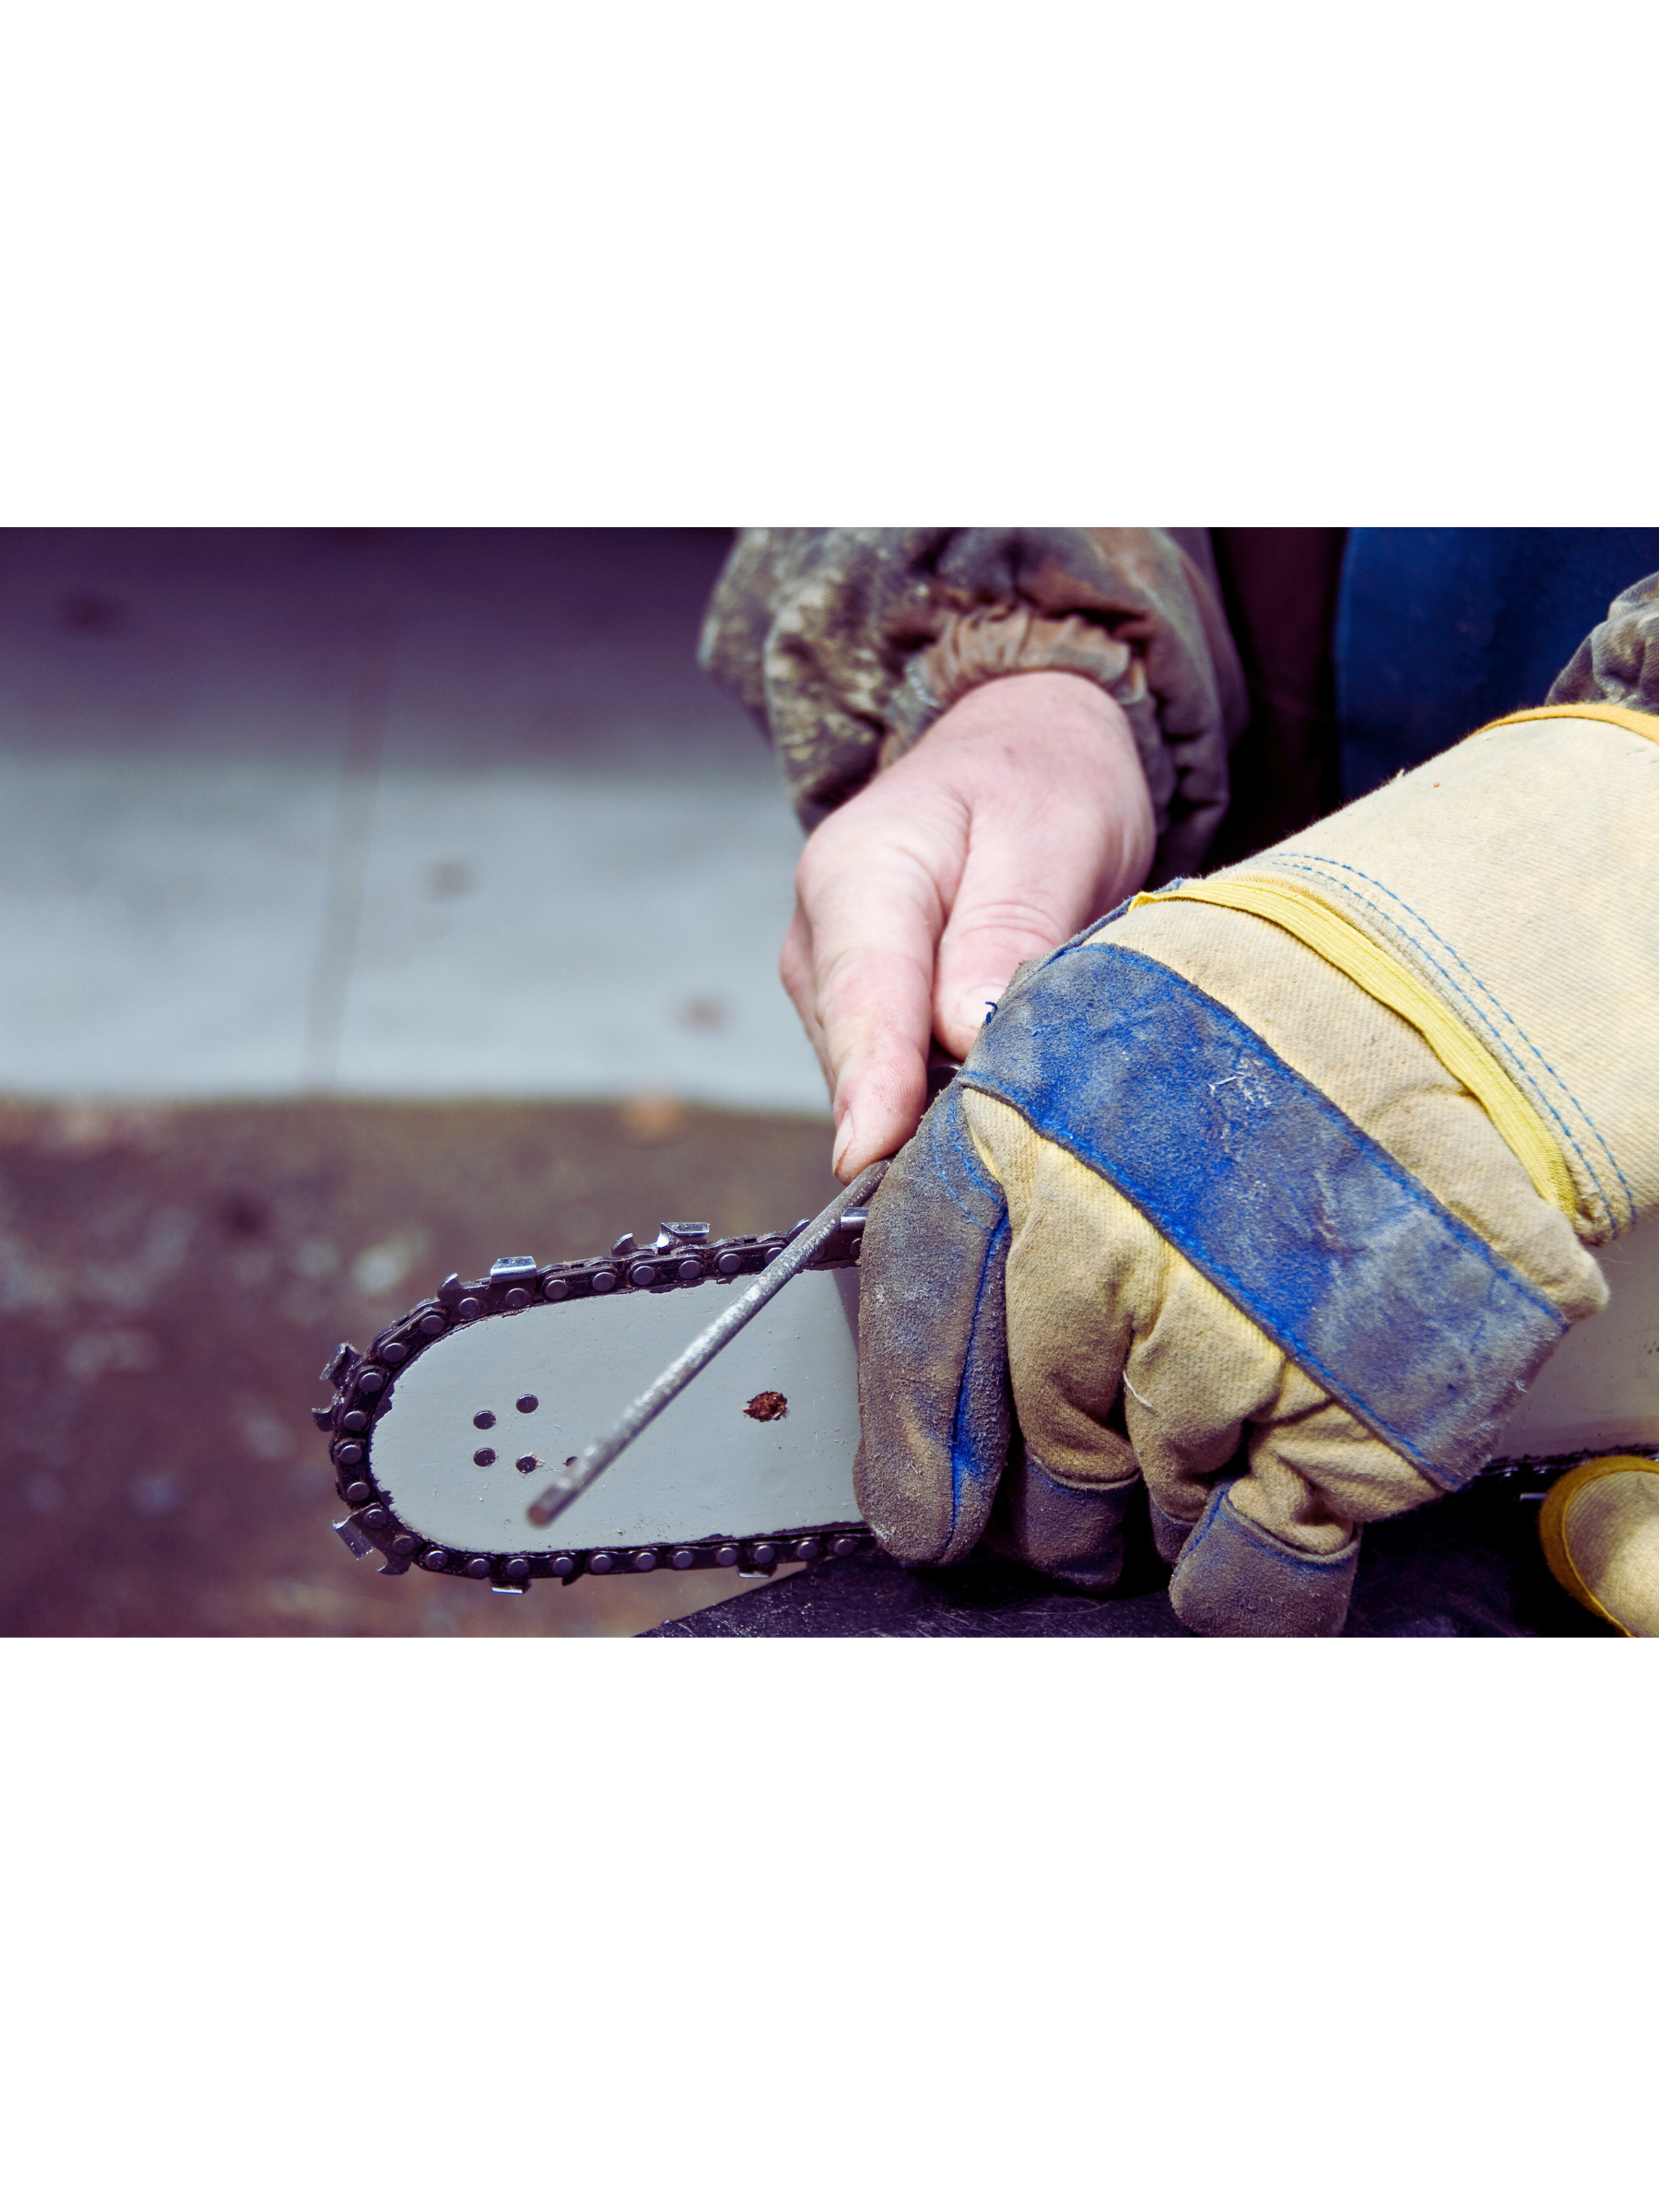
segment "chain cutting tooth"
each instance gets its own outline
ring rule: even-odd
[[[703,1566],[738,1569],[744,1579],[767,1579],[782,1559],[804,1563],[823,1556],[847,1558],[874,1546],[867,1531],[831,1529],[730,1541],[493,1558],[447,1548],[401,1526],[376,1495],[369,1461],[372,1428],[390,1394],[386,1385],[455,1323],[477,1320],[492,1303],[508,1312],[540,1298],[559,1303],[571,1294],[613,1292],[626,1271],[641,1288],[648,1276],[662,1289],[749,1272],[777,1255],[807,1223],[796,1223],[785,1236],[743,1235],[711,1247],[710,1223],[664,1222],[652,1244],[641,1249],[630,1231],[618,1240],[612,1253],[619,1261],[642,1255],[628,1268],[594,1259],[543,1268],[528,1254],[496,1261],[487,1280],[468,1282],[453,1274],[426,1300],[375,1338],[368,1356],[343,1341],[322,1372],[338,1392],[333,1406],[312,1410],[318,1428],[330,1435],[341,1494],[359,1510],[333,1526],[356,1558],[382,1557],[381,1572],[398,1576],[417,1563],[429,1571],[488,1582],[496,1594],[522,1595],[539,1574],[567,1585],[584,1573],[648,1572],[665,1566],[682,1571]],[[867,1209],[848,1212],[818,1264],[842,1267],[856,1262]]]
[[[355,1557],[360,1559],[370,1557],[376,1548],[352,1518],[348,1518],[334,1524],[335,1532]]]

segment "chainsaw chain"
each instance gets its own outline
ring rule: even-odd
[[[530,1256],[501,1259],[478,1281],[450,1275],[435,1293],[376,1335],[365,1352],[343,1342],[319,1377],[335,1387],[331,1404],[312,1412],[317,1425],[329,1438],[336,1491],[348,1514],[334,1526],[355,1557],[382,1556],[382,1573],[401,1574],[412,1568],[487,1583],[500,1594],[523,1594],[535,1579],[569,1583],[583,1575],[724,1568],[768,1576],[782,1563],[875,1552],[877,1541],[861,1522],[799,1527],[759,1536],[656,1547],[473,1553],[434,1545],[406,1525],[377,1485],[372,1465],[374,1428],[390,1402],[396,1378],[434,1344],[464,1328],[538,1304],[604,1296],[663,1296],[710,1280],[729,1282],[761,1271],[808,1223],[803,1219],[785,1235],[733,1237],[710,1242],[707,1223],[666,1223],[652,1246],[639,1247],[630,1234],[620,1239],[608,1255],[571,1263],[538,1264]],[[854,1267],[861,1250],[865,1210],[849,1210],[807,1269]]]

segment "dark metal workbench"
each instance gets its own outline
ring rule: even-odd
[[[828,1560],[782,1582],[653,1630],[653,1636],[952,1637],[956,1636],[1180,1637],[1186,1634],[1172,1612],[1165,1586],[1169,1573],[1153,1550],[1142,1507],[1142,1524],[1132,1524],[1125,1572],[1119,1591],[1104,1598],[1057,1590],[1028,1571],[985,1555],[951,1571],[911,1571],[884,1558]],[[1512,1637],[1616,1635],[1617,1631],[1577,1606],[1550,1578],[1537,1545],[1535,1504],[1522,1501],[1526,1478],[1486,1477],[1462,1494],[1367,1531],[1347,1635],[1367,1637]]]

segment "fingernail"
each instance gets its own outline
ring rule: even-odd
[[[852,1147],[855,1133],[855,1127],[853,1116],[848,1113],[837,1125],[832,1158],[832,1171],[839,1177],[842,1177],[843,1162]]]

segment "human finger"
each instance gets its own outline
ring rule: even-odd
[[[819,1062],[828,1088],[833,1091],[833,1071],[827,1053],[822,1027],[818,1016],[816,986],[813,971],[811,925],[798,895],[780,953],[779,973]]]
[[[835,1172],[846,1181],[875,1159],[889,1157],[914,1133],[925,1101],[925,1066],[932,1036],[932,982],[942,910],[938,888],[927,865],[901,841],[883,835],[877,826],[857,840],[843,837],[807,851],[798,875],[800,906],[809,939],[809,982],[802,985],[818,1031],[819,1056],[831,1081]]]

